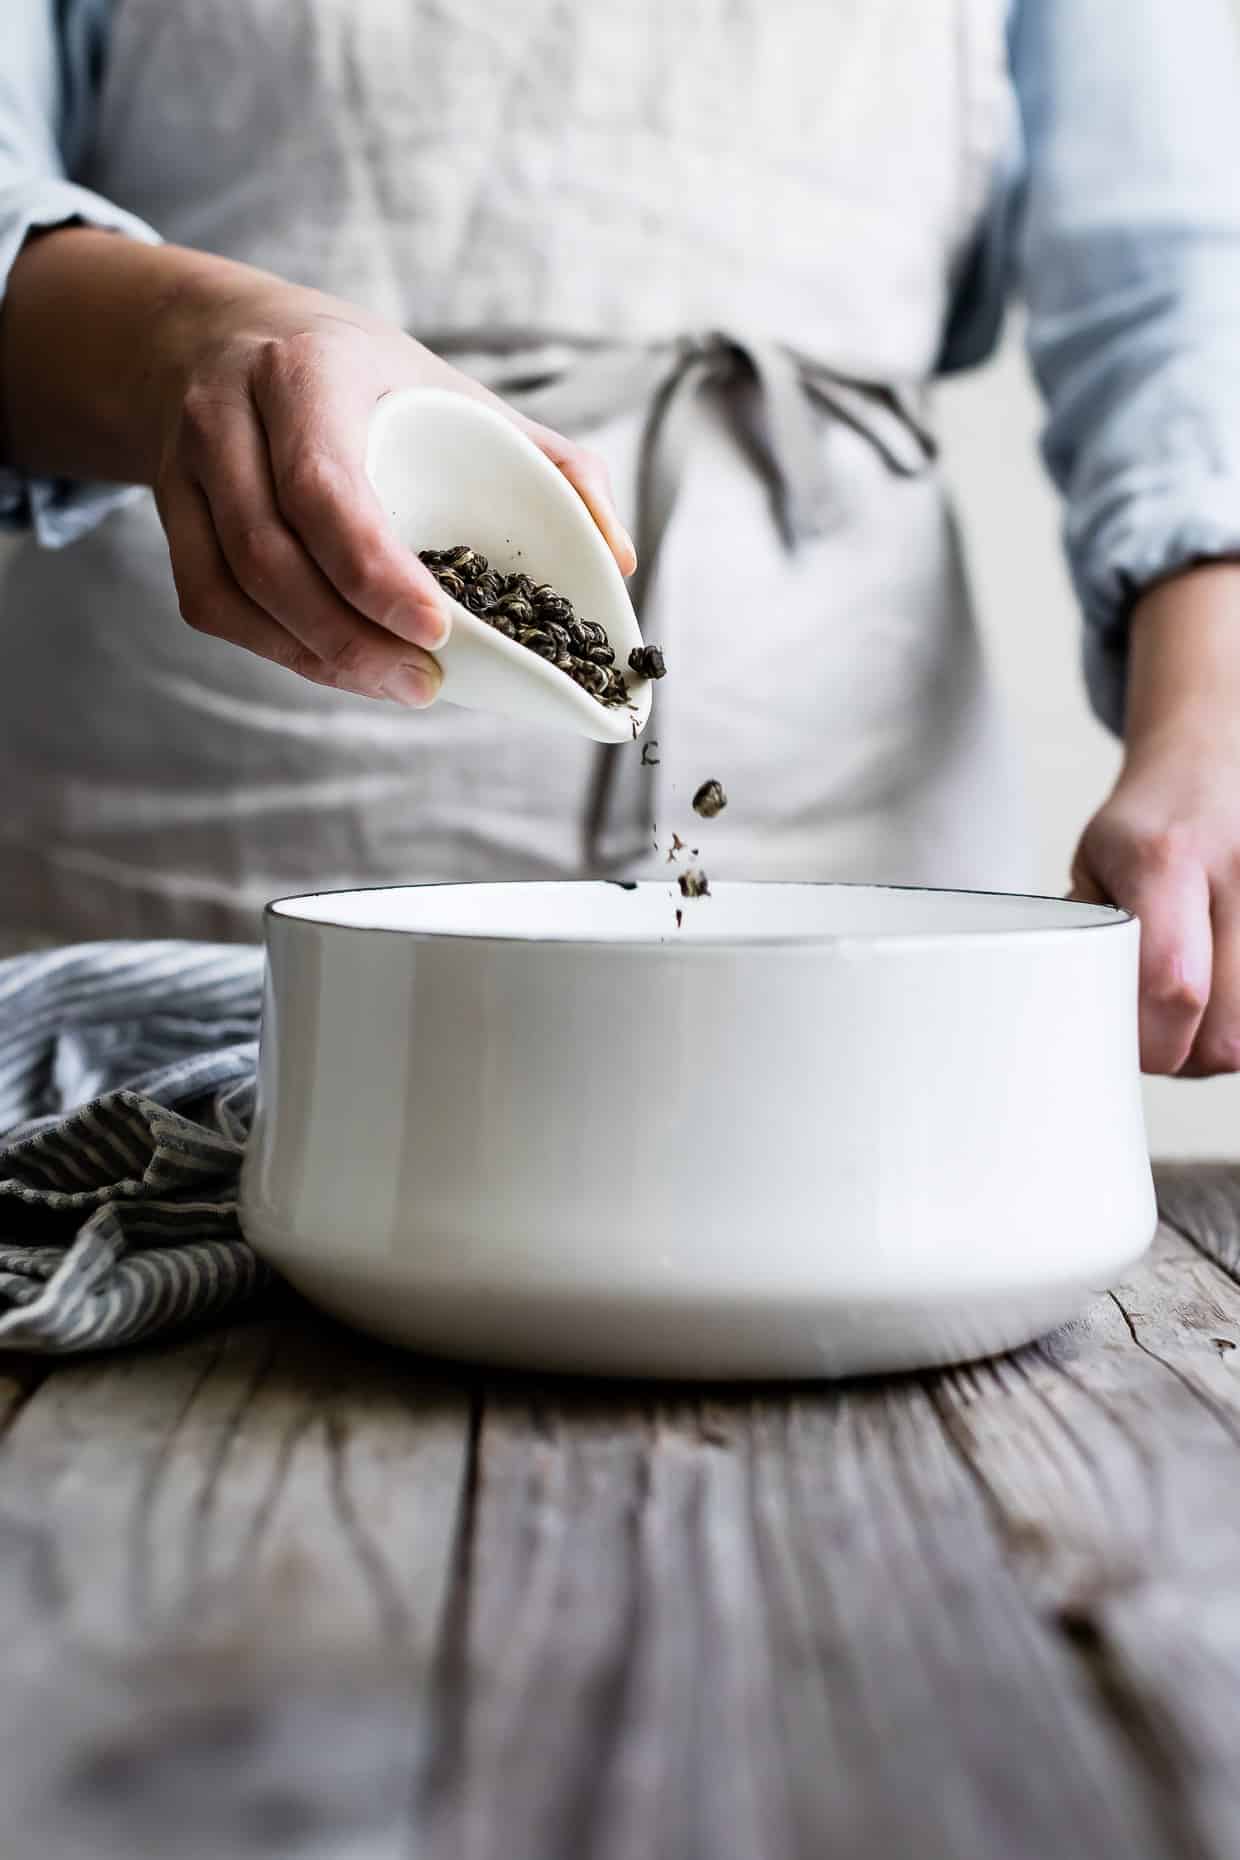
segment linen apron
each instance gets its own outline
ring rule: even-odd
[[[955,527],[935,465],[925,399],[954,283],[1011,123],[1001,0],[570,0],[120,0],[87,183],[152,222],[167,239],[225,254],[368,305],[604,455],[639,541],[643,634],[668,654],[645,743],[613,750],[443,704],[421,714],[316,687],[181,623],[154,503],[145,494],[63,553],[19,549],[2,592],[7,667],[0,688],[0,907],[8,924],[71,938],[134,934],[253,938],[265,900],[299,890],[419,880],[654,873],[673,830],[693,840],[710,874],[1022,888],[1029,860],[1012,761],[969,608]],[[723,780],[732,804],[709,825],[691,815],[691,793],[708,776]]]

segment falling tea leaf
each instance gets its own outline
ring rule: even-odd
[[[695,812],[701,816],[708,819],[715,817],[727,807],[727,797],[721,783],[714,778],[702,783],[694,794],[692,805]]]
[[[666,675],[666,667],[663,654],[657,646],[643,645],[630,651],[628,662],[630,669],[640,677],[657,681]]]

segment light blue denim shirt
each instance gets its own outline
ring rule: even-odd
[[[944,334],[942,372],[969,366],[992,352],[1012,292],[1026,301],[1029,352],[1048,409],[1043,454],[1065,501],[1065,542],[1086,621],[1086,666],[1095,709],[1115,729],[1122,720],[1126,619],[1134,593],[1159,576],[1197,560],[1240,554],[1240,56],[1229,0],[1016,0],[1009,16],[1010,60],[1020,113],[1015,138]],[[78,220],[154,241],[157,230],[72,181],[91,136],[114,0],[7,0],[5,47],[0,66],[0,289],[29,229]],[[130,492],[120,487],[24,478],[0,465],[0,524],[32,527],[48,547],[71,542]]]

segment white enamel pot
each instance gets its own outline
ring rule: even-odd
[[[1120,912],[1048,899],[844,886],[731,884],[685,906],[668,884],[438,885],[282,900],[266,916],[268,971],[257,1117],[243,1173],[243,1227],[257,1250],[315,1302],[380,1337],[443,1355],[557,1370],[700,1378],[816,1377],[926,1366],[1014,1347],[1069,1318],[1144,1252],[1156,1223],[1140,1100],[1136,1025],[1138,924]]]

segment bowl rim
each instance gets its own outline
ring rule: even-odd
[[[854,890],[968,898],[1001,898],[1025,903],[1067,905],[1093,916],[1078,923],[961,930],[881,931],[723,937],[700,940],[684,938],[671,928],[663,937],[622,938],[587,934],[556,936],[446,929],[427,930],[376,924],[352,924],[299,914],[288,908],[305,902],[383,893],[478,888],[533,889],[557,885],[612,885],[626,890],[666,888],[667,880],[577,879],[473,880],[435,880],[311,890],[270,900],[263,909],[264,939],[273,921],[308,930],[366,936],[399,937],[419,943],[482,944],[493,947],[607,950],[625,956],[652,953],[700,961],[706,955],[766,950],[775,953],[943,949],[1037,941],[1060,942],[1090,931],[1130,930],[1138,923],[1135,914],[1120,907],[1040,894],[956,887],[822,880],[743,879],[718,881],[718,890],[766,886],[800,890]]]

